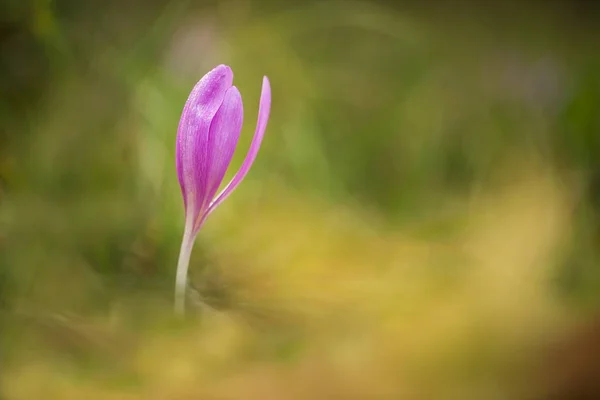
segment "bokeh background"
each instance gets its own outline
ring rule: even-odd
[[[4,0],[0,13],[0,102],[0,399],[5,400],[70,399],[209,399],[214,400],[391,399],[600,399],[600,263],[600,36],[598,7],[592,2],[421,2],[349,1]],[[175,267],[183,228],[183,206],[174,168],[174,145],[178,119],[190,89],[201,76],[221,62],[231,65],[245,102],[245,124],[229,177],[244,157],[255,126],[262,75],[269,75],[273,90],[271,118],[261,151],[246,181],[212,216],[201,231],[192,256],[190,309],[184,321],[173,316],[172,303]]]

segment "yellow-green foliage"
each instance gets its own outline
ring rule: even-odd
[[[65,361],[60,353],[49,356],[35,346],[2,378],[9,399],[94,399],[275,399],[472,398],[494,396],[513,398],[523,391],[520,375],[532,373],[528,368],[539,344],[567,321],[563,308],[554,300],[547,281],[553,270],[552,260],[568,235],[572,199],[547,169],[522,167],[527,172],[520,181],[507,183],[482,192],[456,213],[462,228],[444,241],[417,239],[401,229],[388,229],[366,213],[354,207],[333,207],[278,187],[263,188],[270,194],[264,201],[247,207],[242,201],[224,208],[205,231],[221,260],[218,280],[209,281],[229,296],[228,306],[221,312],[205,306],[199,321],[183,325],[170,321],[170,303],[141,298],[128,305],[116,305],[102,318],[91,318],[83,323],[65,318],[59,340],[81,342],[82,352],[104,360],[90,371],[73,361]],[[144,328],[133,329],[128,321],[145,300],[151,304],[154,321]],[[236,215],[246,215],[244,224],[237,223]]]

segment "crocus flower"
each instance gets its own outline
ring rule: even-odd
[[[205,75],[194,87],[184,107],[178,128],[176,146],[176,167],[185,207],[185,226],[177,269],[175,296],[175,309],[182,313],[184,309],[187,272],[194,241],[201,227],[210,213],[223,202],[244,179],[255,159],[261,144],[269,117],[271,98],[269,79],[265,76],[263,80],[256,130],[248,153],[239,170],[220,193],[216,194],[223,180],[232,158],[241,132],[243,117],[243,105],[240,93],[233,84],[233,73],[229,66],[219,65]]]

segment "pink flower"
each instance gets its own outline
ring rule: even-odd
[[[269,117],[271,100],[271,91],[268,78],[264,76],[256,129],[249,151],[239,170],[222,191],[217,196],[217,191],[223,180],[232,158],[240,135],[243,118],[243,105],[240,93],[233,84],[233,72],[229,66],[219,65],[205,75],[194,87],[184,107],[178,129],[176,147],[176,167],[185,207],[185,227],[177,269],[175,308],[182,313],[184,309],[187,271],[194,241],[199,230],[210,213],[223,202],[244,179],[255,159],[261,144]]]

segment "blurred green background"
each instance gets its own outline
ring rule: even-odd
[[[600,297],[600,39],[598,7],[591,2],[466,2],[317,1],[7,0],[1,5],[0,256],[0,399],[597,399],[600,366],[584,362],[600,358],[600,332],[594,330]],[[271,117],[261,151],[247,179],[207,222],[196,242],[190,270],[195,296],[185,323],[172,316],[174,275],[183,227],[183,207],[174,167],[174,145],[178,120],[189,91],[200,77],[219,63],[231,64],[245,104],[245,124],[229,177],[244,158],[255,125],[262,75],[269,76],[273,91]],[[578,347],[568,347],[573,334]]]

